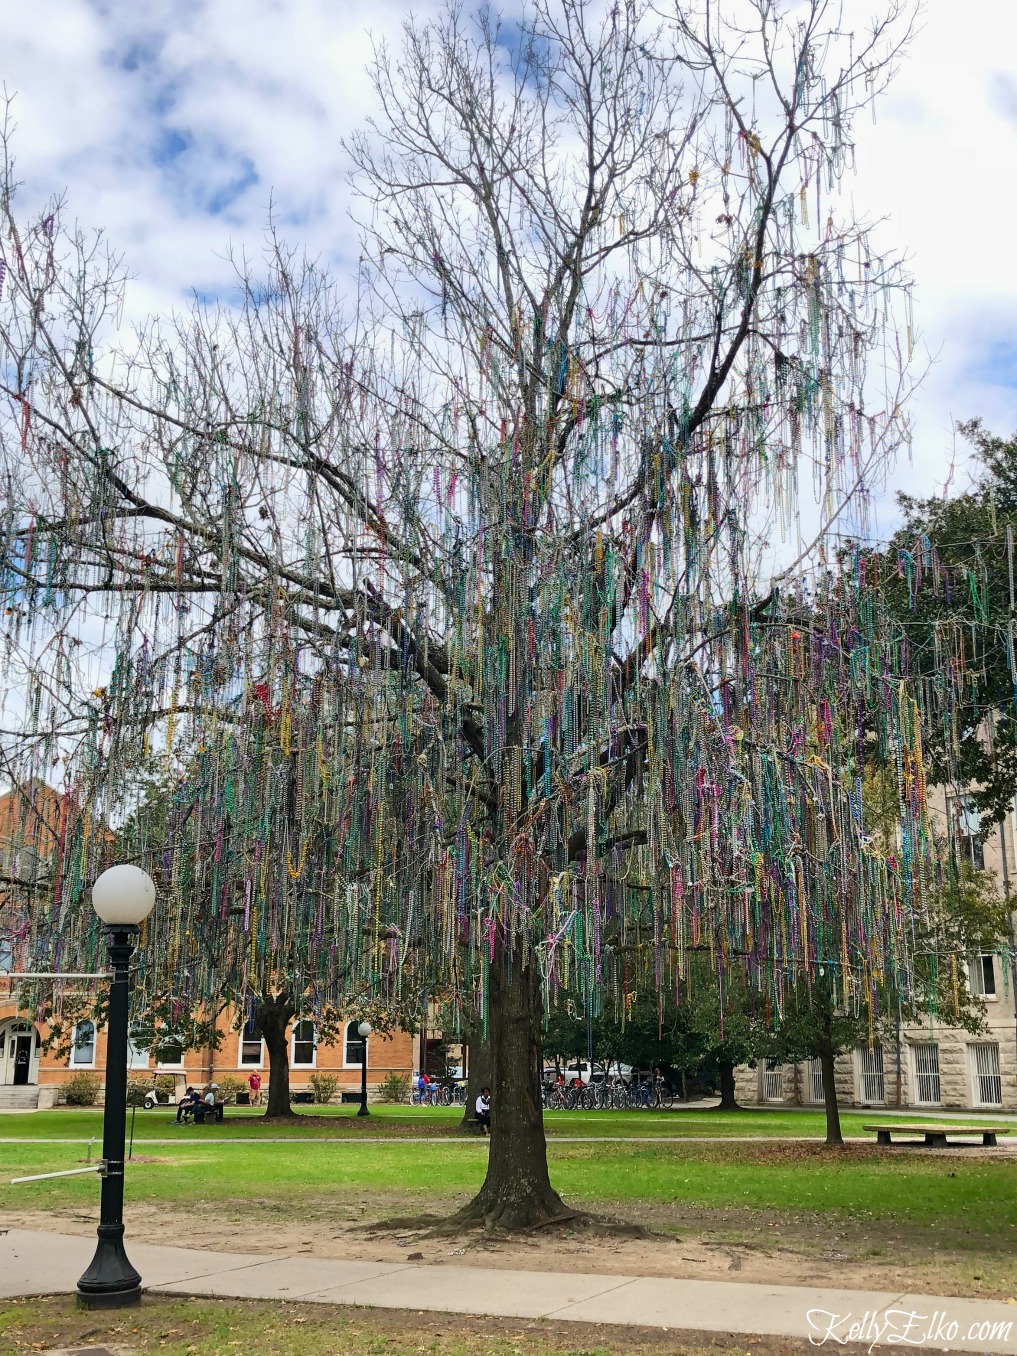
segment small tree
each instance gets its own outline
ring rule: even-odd
[[[835,1071],[836,1056],[859,1047],[869,1048],[895,1038],[901,1025],[920,1023],[930,1013],[941,1023],[976,1033],[984,1029],[985,1003],[970,993],[963,962],[970,953],[996,949],[1009,928],[1008,911],[993,880],[968,872],[954,885],[943,889],[938,908],[930,914],[930,925],[917,946],[915,989],[907,995],[881,985],[874,999],[863,991],[837,966],[822,967],[809,984],[802,982],[787,996],[776,1029],[760,1040],[760,1053],[788,1062],[818,1058],[822,1073],[827,1145],[843,1145]]]

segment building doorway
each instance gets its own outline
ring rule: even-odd
[[[24,1086],[38,1084],[39,1052],[38,1034],[31,1024],[21,1020],[0,1023],[0,1086]]]
[[[12,1081],[15,1086],[28,1085],[31,1067],[31,1061],[33,1040],[31,1036],[19,1035],[14,1037],[15,1047],[14,1068]]]

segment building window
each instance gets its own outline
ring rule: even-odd
[[[807,1063],[808,1089],[808,1100],[813,1103],[823,1103],[825,1099],[822,1066],[821,1059],[814,1058]]]
[[[166,1067],[177,1068],[183,1065],[184,1045],[182,1040],[174,1035],[168,1034],[159,1038],[157,1047],[156,1058],[158,1067]]]
[[[241,1033],[239,1059],[239,1065],[246,1067],[261,1067],[263,1063],[263,1045],[261,1037],[255,1033],[255,1015],[253,1008],[245,1023]]]
[[[952,816],[954,840],[959,857],[975,871],[985,870],[984,845],[981,834],[981,817],[970,796],[962,795],[950,798],[949,803]]]
[[[966,968],[969,991],[974,996],[995,996],[996,992],[994,964],[994,958],[992,954],[975,954],[967,957]]]
[[[973,1063],[974,1081],[974,1099],[977,1106],[997,1107],[1002,1105],[1002,1084],[999,1057],[999,1046],[995,1043],[980,1043],[971,1046]]]
[[[316,1041],[314,1023],[309,1019],[302,1019],[295,1024],[292,1037],[292,1063],[294,1067],[313,1067],[315,1060],[315,1051]]]
[[[941,1101],[941,1088],[938,1044],[934,1042],[913,1044],[912,1049],[914,1072],[915,1100],[918,1105],[938,1106]]]
[[[14,950],[13,941],[7,938],[0,938],[0,974],[8,974],[12,972],[14,968]]]
[[[763,1100],[768,1101],[784,1101],[784,1067],[781,1061],[774,1059],[767,1059],[764,1065],[762,1081],[763,1081]]]
[[[344,1065],[349,1066],[355,1066],[359,1067],[363,1065],[365,1056],[365,1040],[359,1033],[359,1021],[352,1021],[346,1026],[344,1044]]]
[[[882,1104],[885,1100],[884,1058],[882,1045],[870,1048],[862,1047],[857,1051],[860,1097],[861,1102],[868,1104]]]
[[[95,1054],[96,1034],[94,1021],[86,1020],[75,1024],[72,1033],[71,1065],[81,1067],[94,1067],[95,1061]]]
[[[13,872],[21,882],[32,884],[39,879],[40,874],[40,857],[38,852],[33,846],[23,846],[12,854],[13,859],[12,864]]]
[[[147,1049],[140,1049],[129,1036],[128,1041],[128,1048],[127,1067],[130,1069],[147,1069],[149,1066],[149,1053]]]

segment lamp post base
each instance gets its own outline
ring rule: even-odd
[[[368,1116],[371,1114],[366,1104],[362,1102],[357,1113],[357,1117]]]
[[[112,1292],[103,1294],[88,1292],[84,1292],[79,1289],[75,1293],[76,1306],[80,1309],[95,1310],[127,1307],[140,1303],[142,1295],[140,1283],[135,1289],[126,1291]]]
[[[99,1224],[98,1229],[98,1242],[92,1261],[79,1280],[76,1293],[79,1306],[90,1308],[104,1308],[123,1307],[139,1302],[141,1295],[141,1277],[127,1258],[123,1243],[124,1224]]]

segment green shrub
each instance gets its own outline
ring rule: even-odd
[[[309,1077],[309,1083],[313,1091],[315,1103],[323,1105],[328,1104],[338,1091],[340,1084],[339,1078],[334,1075],[322,1073],[312,1073]]]
[[[410,1079],[409,1075],[392,1071],[378,1087],[378,1100],[384,1103],[404,1103],[408,1101],[410,1090]]]
[[[62,1092],[67,1105],[74,1106],[90,1107],[96,1104],[101,1086],[101,1079],[97,1074],[79,1071],[62,1085]]]
[[[227,1104],[235,1101],[238,1093],[248,1091],[248,1085],[247,1080],[238,1076],[226,1074],[217,1078],[219,1089],[219,1100]]]

